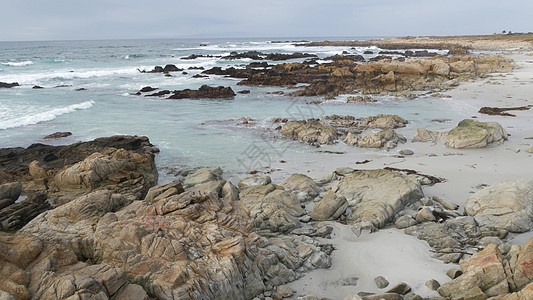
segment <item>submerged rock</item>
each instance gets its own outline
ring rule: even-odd
[[[499,124],[495,122],[481,122],[470,119],[465,119],[459,123],[457,127],[451,130],[448,134],[446,142],[446,146],[453,148],[481,148],[493,143],[500,143],[507,139],[507,134],[504,128]]]
[[[296,139],[300,141],[308,143],[329,144],[334,142],[337,138],[337,133],[335,129],[330,126],[324,125],[320,122],[316,120],[310,120],[308,121],[288,121],[281,129],[281,133],[286,136]]]
[[[173,94],[166,99],[210,99],[231,98],[236,95],[234,91],[229,87],[217,86],[219,87],[211,87],[207,85],[203,85],[197,90],[192,90],[188,89],[182,90],[177,90],[172,92]]]
[[[56,139],[70,136],[73,134],[70,132],[55,132],[55,133],[48,135],[42,138],[45,139]]]
[[[18,86],[20,86],[18,82],[8,83],[4,82],[0,82],[0,88],[10,88]]]

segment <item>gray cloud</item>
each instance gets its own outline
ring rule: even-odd
[[[528,0],[490,1],[471,0],[467,1],[450,0],[446,1],[418,0],[337,0],[331,1],[304,0],[284,1],[278,0],[248,1],[240,0],[218,1],[211,0],[187,1],[155,0],[151,1],[119,0],[71,1],[67,0],[39,1],[20,0],[14,1],[0,0],[0,40],[101,39],[132,38],[215,37],[254,37],[371,36],[469,34],[489,34],[503,30],[522,31],[533,31],[533,2]]]

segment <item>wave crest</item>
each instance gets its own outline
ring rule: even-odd
[[[28,61],[12,62],[5,62],[1,63],[2,65],[18,67],[23,66],[33,65],[33,61],[27,60]]]
[[[52,109],[48,111],[32,114],[22,117],[17,118],[10,120],[4,120],[0,121],[0,129],[6,129],[20,127],[37,124],[43,122],[50,121],[56,118],[61,115],[71,113],[79,110],[83,110],[91,108],[96,103],[92,100],[91,100],[80,103],[66,106]]]

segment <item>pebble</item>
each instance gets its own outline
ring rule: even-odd
[[[458,155],[460,156],[464,154],[457,152],[447,152],[442,155],[447,156],[451,156]]]
[[[374,281],[375,283],[378,288],[382,289],[388,286],[389,284],[389,283],[383,276],[379,276],[374,279]]]
[[[451,279],[455,279],[464,273],[462,271],[458,269],[453,268],[449,270],[446,273]]]
[[[524,150],[529,153],[533,153],[533,146],[531,147],[530,147],[526,149]]]
[[[404,150],[400,150],[399,153],[401,155],[410,156],[408,155],[412,155],[415,153],[411,150],[407,149],[402,149]]]
[[[410,292],[411,291],[411,287],[405,283],[401,282],[393,287],[386,292],[389,293],[394,293],[402,295],[404,295]]]
[[[425,283],[425,284],[428,288],[434,291],[435,291],[440,287],[440,283],[437,281],[433,279],[429,280]]]

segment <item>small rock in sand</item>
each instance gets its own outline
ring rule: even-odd
[[[292,296],[293,294],[293,290],[285,285],[281,285],[277,287],[277,291],[282,297],[287,298]]]
[[[404,295],[410,292],[411,291],[411,287],[405,283],[401,282],[393,287],[386,292],[389,293],[394,293],[402,295]]]
[[[531,147],[530,147],[526,149],[524,150],[529,153],[533,153],[533,146]]]
[[[389,284],[389,283],[383,276],[379,276],[375,278],[374,281],[375,282],[377,287],[381,289],[382,289],[388,286]]]
[[[451,268],[453,269],[449,269],[446,273],[449,278],[454,279],[458,277],[464,273],[459,269]]]
[[[433,279],[430,280],[425,283],[425,284],[428,288],[434,291],[435,291],[440,287],[440,283],[437,281]]]
[[[407,156],[412,155],[415,153],[411,150],[407,149],[402,149],[404,150],[400,150],[399,153],[401,155]]]

